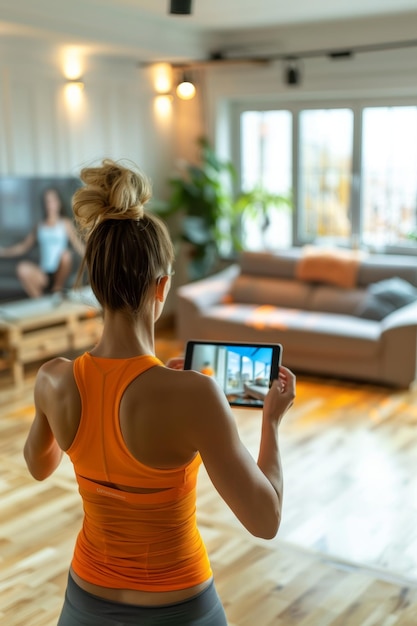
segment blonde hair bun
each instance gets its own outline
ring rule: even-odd
[[[144,214],[144,206],[151,196],[151,184],[147,177],[134,166],[130,168],[106,158],[99,167],[86,167],[81,170],[80,177],[84,185],[76,191],[73,197],[72,204],[74,215],[79,228],[86,236],[101,222],[112,219],[119,220],[125,219],[140,220]]]

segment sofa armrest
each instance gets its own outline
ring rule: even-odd
[[[383,370],[383,379],[397,386],[404,387],[408,387],[416,378],[417,348],[417,301],[399,309],[386,316],[381,322],[381,342],[383,349],[383,355],[381,363]]]
[[[396,329],[403,328],[409,326],[413,326],[417,327],[417,301],[404,306],[394,311],[381,320],[381,334],[387,333]]]
[[[239,266],[236,264],[230,266],[218,273],[200,280],[181,286],[177,289],[177,297],[187,300],[193,303],[197,308],[201,310],[210,306],[220,303],[227,294],[233,281],[239,273]]]
[[[213,275],[197,281],[180,286],[176,292],[176,310],[177,334],[180,339],[185,341],[191,338],[198,338],[198,329],[202,326],[198,321],[200,316],[203,311],[212,306],[220,303],[227,295],[234,280],[240,272],[240,268],[238,264],[234,264]]]

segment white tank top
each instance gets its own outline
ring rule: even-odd
[[[37,231],[37,236],[39,244],[40,254],[40,266],[43,271],[47,273],[55,273],[58,268],[63,251],[68,247],[68,237],[65,222],[60,219],[54,226],[50,226],[43,224],[39,225]]]

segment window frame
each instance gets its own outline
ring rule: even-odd
[[[282,98],[266,102],[243,100],[233,103],[231,109],[231,158],[237,173],[235,192],[240,192],[242,178],[240,154],[241,153],[240,117],[244,111],[261,111],[286,110],[292,114],[292,179],[293,183],[292,194],[294,206],[292,224],[292,245],[299,247],[311,243],[320,243],[320,238],[310,239],[301,236],[298,217],[299,213],[300,183],[299,169],[300,155],[300,113],[304,110],[333,109],[351,109],[353,116],[353,136],[350,204],[349,208],[351,219],[351,241],[332,239],[335,243],[356,248],[360,240],[362,228],[362,188],[361,184],[363,111],[367,108],[376,107],[391,107],[412,106],[417,108],[417,98],[411,97],[388,96],[372,97],[349,97],[335,98]],[[385,245],[382,252],[386,254],[413,255],[417,256],[417,244],[415,249],[396,245]]]

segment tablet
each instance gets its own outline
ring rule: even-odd
[[[194,370],[213,377],[223,390],[231,406],[262,408],[264,400],[273,379],[277,379],[282,356],[282,344],[274,344],[239,342],[229,342],[193,340],[187,342],[185,355],[184,368]]]

